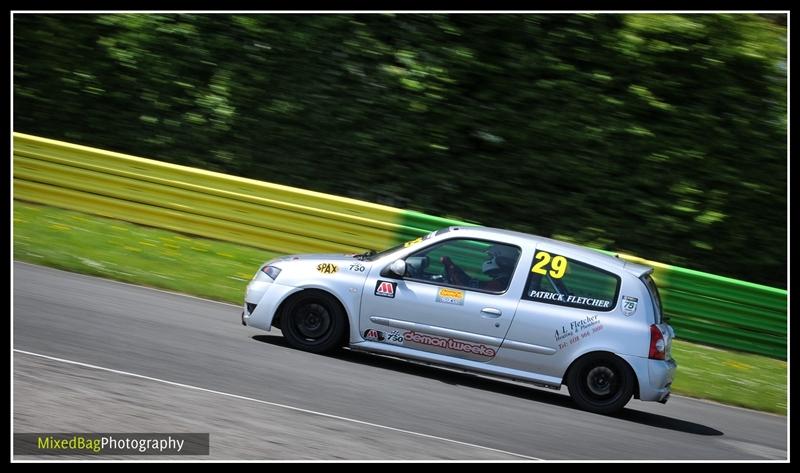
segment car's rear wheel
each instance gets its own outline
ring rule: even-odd
[[[612,414],[621,410],[628,402],[633,395],[635,379],[635,375],[625,361],[611,353],[598,353],[585,356],[576,361],[570,370],[567,382],[570,394],[576,404],[582,409],[601,414]]]
[[[338,301],[330,295],[321,291],[303,291],[287,302],[281,316],[281,330],[288,344],[295,348],[316,353],[322,353],[329,352],[341,346],[347,325],[345,313]]]

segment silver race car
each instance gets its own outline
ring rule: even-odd
[[[621,410],[631,398],[666,403],[677,364],[669,353],[674,330],[662,319],[661,301],[649,268],[586,248],[528,234],[483,227],[447,227],[385,251],[356,254],[289,255],[266,262],[247,286],[242,324],[268,331],[274,326],[280,328],[288,344],[301,350],[324,353],[347,345],[350,349],[389,355],[559,389],[565,384],[578,407],[605,415]]]

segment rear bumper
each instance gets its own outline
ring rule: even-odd
[[[665,403],[669,397],[672,383],[677,366],[676,362],[671,359],[669,360],[647,360],[648,364],[648,372],[649,384],[646,389],[642,389],[642,384],[640,381],[640,399],[647,401],[656,401]],[[645,391],[649,391],[648,392],[645,398]]]
[[[667,360],[653,360],[641,357],[627,356],[621,356],[629,363],[636,373],[639,383],[639,398],[643,401],[654,401],[666,403],[670,395],[672,382],[677,368],[677,364],[673,359]]]

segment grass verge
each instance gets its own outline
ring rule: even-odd
[[[278,254],[273,252],[180,234],[173,232],[66,210],[14,201],[14,259],[97,276],[185,293],[216,300],[240,304],[247,284],[260,264]],[[787,362],[757,355],[723,350],[676,340],[673,346],[673,357],[677,360],[679,367],[673,386],[673,393],[785,415],[787,408]]]

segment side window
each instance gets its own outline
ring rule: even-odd
[[[500,293],[506,291],[509,285],[521,252],[518,247],[489,241],[465,239],[452,239],[413,253],[406,258],[407,279],[481,290]]]
[[[576,260],[552,253],[541,251],[536,251],[522,299],[595,311],[611,311],[615,307],[620,285],[620,278],[612,273]]]

